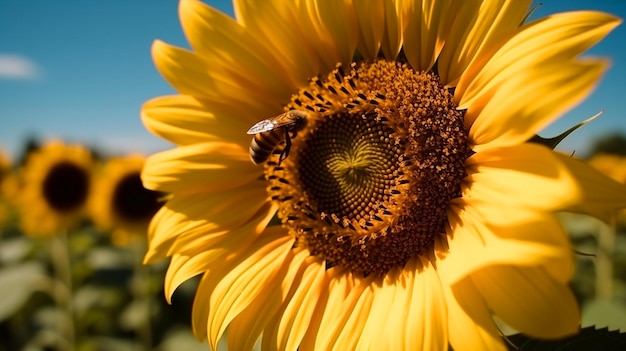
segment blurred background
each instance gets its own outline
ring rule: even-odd
[[[172,146],[145,131],[139,119],[140,105],[153,97],[176,93],[157,73],[150,56],[150,46],[156,38],[181,47],[188,47],[179,23],[176,0],[124,0],[98,1],[0,0],[0,190],[0,351],[57,349],[102,350],[204,350],[207,346],[197,343],[190,333],[190,314],[195,282],[188,282],[174,294],[172,306],[166,303],[162,289],[166,262],[141,265],[146,245],[145,233],[148,220],[158,208],[159,194],[148,193],[137,181],[143,157]],[[623,84],[626,79],[626,26],[622,25],[586,54],[609,58],[613,65],[592,95],[539,134],[544,137],[552,137],[602,110],[603,115],[565,139],[556,149],[577,155],[618,181],[626,183],[626,109]],[[577,215],[562,214],[563,223],[570,233],[577,253],[577,274],[572,284],[583,309],[583,324],[626,329],[626,215],[618,214],[607,223]],[[532,15],[531,20],[557,12],[587,9],[605,11],[626,19],[626,0],[544,0]],[[231,15],[233,11],[230,1],[204,1]],[[38,174],[57,174],[59,183],[47,184]],[[22,167],[25,154],[32,152],[34,162],[28,167]],[[80,182],[90,185],[73,194]],[[46,206],[43,199],[55,199],[54,206]],[[28,187],[30,183],[39,185],[39,192]],[[45,189],[66,189],[59,194]],[[55,207],[70,215],[60,216]],[[39,221],[29,221],[36,213]]]

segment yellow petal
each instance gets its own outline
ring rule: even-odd
[[[345,311],[354,306],[358,300],[358,298],[367,286],[367,284],[363,284],[363,279],[359,279],[344,271],[333,267],[326,272],[328,281],[327,292],[322,297],[326,299],[318,301],[309,323],[309,327],[302,339],[299,350],[306,351],[310,350],[327,349],[332,346],[336,339],[338,332],[348,319],[350,314]]]
[[[207,271],[214,271],[215,261],[219,259],[221,264],[226,265],[230,262],[237,262],[240,258],[249,254],[249,247],[254,244],[258,237],[259,223],[252,222],[229,232],[220,233],[215,235],[216,239],[211,242],[210,245],[199,245],[195,249],[188,253],[170,253],[172,260],[168,268],[165,279],[165,294],[168,301],[176,288],[185,281],[192,277]],[[269,236],[288,236],[285,231],[278,228],[269,228],[263,233]],[[269,218],[262,223],[263,229],[268,224]],[[218,274],[214,273],[212,277],[217,279]]]
[[[566,166],[557,158],[557,154],[545,147],[537,144],[528,143],[510,147],[486,150],[475,154],[466,161],[468,176],[463,180],[462,189],[462,196],[463,202],[471,206],[486,206],[497,207],[502,206],[507,209],[517,207],[548,211],[562,209],[578,201],[580,197],[577,181]],[[512,220],[515,218],[506,218]]]
[[[405,267],[389,274],[381,281],[366,282],[369,287],[355,295],[352,291],[348,299],[354,296],[356,300],[353,305],[347,304],[343,306],[344,312],[338,320],[344,320],[343,316],[348,312],[349,316],[338,328],[340,332],[336,340],[331,345],[336,349],[409,350],[446,350],[448,346],[446,328],[446,310],[445,301],[436,271],[428,261],[415,259],[408,262]]]
[[[375,281],[370,284],[370,288],[363,293],[371,295],[368,299],[372,301],[363,307],[369,318],[364,318],[360,327],[355,333],[359,336],[357,348],[364,349],[371,348],[375,342],[379,339],[382,329],[389,318],[390,311],[388,307],[394,299],[397,289],[393,286],[389,286],[389,281],[385,286],[385,282]]]
[[[490,148],[519,144],[528,140],[551,122],[583,100],[595,87],[607,67],[606,62],[598,61],[535,64],[521,59],[519,63],[529,63],[529,65],[508,66],[501,71],[499,77],[494,77],[485,91],[479,93],[478,98],[466,105],[465,125],[469,130],[469,142],[477,152]]]
[[[619,24],[621,20],[609,14],[587,11],[559,13],[528,24],[521,28],[519,32],[498,49],[477,75],[473,73],[463,77],[455,90],[455,99],[462,108],[466,108],[487,91],[498,90],[495,86],[514,77],[514,72],[521,72],[528,74],[546,64],[550,65],[567,64],[600,40]],[[560,70],[567,70],[568,66],[562,66]]]
[[[558,14],[526,26],[499,49],[476,75],[469,75],[460,81],[455,91],[455,99],[461,109],[467,109],[465,117],[466,128],[471,128],[470,133],[471,143],[475,144],[477,152],[489,146],[483,144],[508,145],[526,141],[547,124],[572,107],[589,93],[595,85],[607,65],[604,61],[597,60],[575,61],[576,57],[598,41],[620,22],[616,18],[605,14],[592,12],[575,12]]]
[[[303,264],[302,270],[292,282],[284,281],[282,291],[289,291],[286,302],[264,331],[262,347],[263,350],[298,350],[303,337],[309,327],[318,303],[325,304],[328,285],[325,265],[314,257],[309,256]],[[308,251],[302,251],[303,254],[308,255]]]
[[[352,0],[338,0],[332,1],[322,0],[301,2],[299,5],[304,7],[306,15],[302,18],[297,20],[307,21],[310,18],[312,31],[309,35],[318,35],[316,42],[320,45],[316,48],[321,55],[322,60],[324,60],[323,68],[327,70],[334,68],[337,63],[341,63],[345,66],[349,65],[351,61],[357,45],[358,35],[358,27],[356,13]],[[320,71],[320,73],[325,73],[325,71]]]
[[[236,236],[227,242],[225,242],[217,249],[223,249],[225,254],[217,265],[215,262],[210,262],[203,267],[205,272],[198,285],[192,308],[192,329],[195,335],[199,340],[203,340],[207,337],[209,316],[214,311],[215,305],[212,297],[215,292],[217,287],[227,275],[232,275],[233,270],[239,270],[237,267],[245,260],[249,260],[251,256],[258,257],[258,253],[271,247],[281,243],[288,238],[283,228],[277,226],[268,228],[260,239],[253,243],[243,243],[246,245],[241,245],[241,240]],[[222,294],[217,294],[217,298],[223,298]],[[235,293],[230,298],[236,297],[239,294]]]
[[[404,13],[402,6],[403,6],[403,1],[388,0],[382,0],[384,7],[385,24],[384,29],[385,29],[381,46],[384,57],[388,60],[394,60],[402,47],[403,39],[403,34],[406,23],[403,17]]]
[[[153,155],[146,160],[142,174],[143,186],[149,189],[170,193],[181,192],[185,193],[198,192],[210,192],[237,188],[258,178],[262,175],[262,168],[255,166],[250,160],[248,148],[237,144],[222,142],[209,142],[179,147]]]
[[[290,85],[294,87],[302,87],[310,77],[317,75],[321,66],[321,55],[316,51],[319,46],[318,37],[311,34],[310,29],[303,17],[302,9],[297,7],[293,2],[278,0],[259,1],[243,0],[235,0],[233,4],[236,18],[246,29],[246,33],[255,37],[257,42],[262,42],[269,52],[274,54],[280,63],[280,67],[286,77],[290,78]]]
[[[470,279],[466,278],[456,283],[452,286],[444,285],[444,290],[447,302],[448,320],[448,325],[450,344],[455,351],[470,351],[474,350],[495,351],[503,351],[507,350],[500,336],[500,332],[493,319],[490,311],[484,300]]]
[[[444,35],[445,28],[444,21],[449,10],[450,4],[449,0],[424,0],[420,1],[405,1],[403,8],[404,13],[403,17],[406,21],[403,37],[403,49],[408,61],[414,70],[418,71],[422,70],[427,71],[432,68],[444,45],[445,40]]]
[[[268,102],[283,104],[287,102],[293,90],[297,88],[293,83],[293,78],[282,68],[281,61],[282,52],[272,52],[270,47],[264,45],[265,41],[260,38],[229,16],[197,0],[181,0],[179,7],[179,12],[183,29],[193,49],[200,54],[211,68],[211,72],[218,75],[222,73],[232,80],[241,82],[240,88],[248,95],[267,96]],[[223,95],[221,99],[225,99],[228,95]],[[244,95],[240,90],[239,95]],[[245,81],[249,83],[246,87]],[[271,111],[262,111],[266,113]]]
[[[211,223],[215,226],[208,233],[231,230],[239,227],[251,221],[258,221],[262,218],[267,216],[272,206],[267,196],[264,182],[255,181],[243,187],[224,191],[209,193],[205,192],[175,196],[166,203],[167,208],[180,215],[176,223],[160,224],[166,226],[168,231],[181,233],[183,237],[196,227],[190,223]],[[192,245],[202,245],[202,234],[194,233],[188,238],[178,238]],[[181,253],[185,252],[183,243],[177,241],[172,250]]]
[[[517,31],[527,13],[531,0],[525,0],[508,1],[502,0],[471,0],[465,1],[453,2],[452,9],[449,14],[452,19],[449,28],[449,32],[438,62],[439,75],[443,84],[454,86],[472,63],[476,61],[476,65],[482,65],[486,60],[500,45]]]
[[[285,258],[293,246],[293,238],[285,234],[284,230],[270,227],[263,235],[259,236],[257,241],[247,249],[235,266],[223,277],[213,277],[209,279],[220,280],[215,284],[215,288],[209,297],[211,309],[209,310],[207,331],[209,344],[215,350],[217,343],[230,322],[254,301],[258,296],[266,293],[267,289],[274,288],[270,283],[279,272],[283,272]]]
[[[506,323],[515,329],[532,337],[545,338],[559,338],[568,336],[577,332],[580,324],[580,313],[576,299],[568,285],[556,281],[541,267],[491,266],[472,274],[472,280],[492,311]]]
[[[290,94],[285,91],[281,94],[272,95],[267,85],[256,85],[246,77],[242,78],[233,74],[228,70],[212,66],[207,57],[203,57],[196,53],[170,45],[158,40],[153,43],[152,54],[155,65],[164,78],[178,91],[183,94],[192,96],[197,99],[234,109],[244,107],[262,116],[275,114],[282,111],[282,106],[288,99]],[[274,82],[274,86],[281,86]],[[276,98],[282,96],[282,99]]]
[[[192,306],[192,330],[194,334],[199,341],[204,341],[207,337],[207,331],[208,321],[207,316],[212,308],[209,297],[213,292],[220,278],[227,274],[232,268],[234,260],[228,260],[221,264],[212,266],[209,271],[206,271],[203,275],[197,287],[196,292]]]
[[[173,256],[168,267],[164,281],[164,291],[167,302],[171,304],[171,299],[174,292],[182,283],[195,276],[205,273],[207,270],[207,264],[214,264],[215,260],[225,255],[224,248],[217,248],[198,253],[193,256],[179,255],[177,254]]]
[[[277,275],[265,284],[269,287],[275,287],[272,289],[268,289],[253,300],[251,304],[236,317],[233,320],[228,329],[227,335],[228,341],[228,349],[233,350],[252,350],[258,338],[261,334],[274,315],[279,309],[292,285],[297,284],[296,279],[297,275],[302,272],[305,259],[309,255],[308,251],[301,251],[296,253],[292,250],[288,254],[281,267]]]
[[[276,211],[276,207],[268,201],[264,184],[255,180],[239,188],[224,191],[189,193],[181,193],[171,196],[167,203],[155,214],[148,229],[149,246],[145,259],[145,263],[154,262],[175,253],[185,254],[194,252],[199,248],[210,244],[221,237],[250,222],[255,222],[260,228],[257,232],[261,231],[273,216]],[[250,205],[241,207],[242,202]]]
[[[148,230],[148,248],[144,260],[144,264],[153,263],[170,255],[172,246],[177,239],[179,234],[192,230],[200,230],[209,233],[215,229],[215,225],[206,221],[185,221],[186,217],[181,213],[172,211],[165,205],[157,212],[151,221]]]
[[[246,145],[251,142],[251,137],[244,132],[256,121],[244,118],[229,108],[221,108],[215,105],[207,106],[190,96],[180,95],[173,96],[164,96],[153,99],[144,104],[141,111],[141,119],[147,129],[153,133],[173,143],[180,145],[186,145],[211,141],[224,141]],[[257,116],[258,120],[263,116]]]
[[[562,282],[568,281],[573,274],[574,268],[573,256],[565,230],[554,215],[537,212],[527,212],[528,216],[522,221],[515,223],[503,223],[506,219],[507,212],[495,213],[487,211],[480,207],[473,208],[469,206],[463,207],[454,205],[449,214],[449,226],[447,230],[447,248],[438,250],[438,269],[447,285],[454,284],[470,274],[484,267],[496,264],[504,264],[528,266],[539,265],[544,265],[556,279]],[[513,208],[508,211],[513,213],[517,210]]]
[[[375,60],[378,56],[383,35],[385,28],[385,13],[384,2],[377,0],[371,0],[369,1],[355,1],[354,6],[358,20],[359,36],[357,47],[357,51],[367,60]]]
[[[168,251],[168,255],[174,253],[189,254],[191,255],[200,248],[209,247],[223,236],[239,236],[242,241],[249,240],[263,231],[274,216],[277,210],[275,205],[269,202],[265,202],[254,212],[249,212],[249,217],[246,215],[236,219],[227,226],[221,226],[221,223],[208,222],[213,226],[203,225],[180,232]],[[250,228],[250,231],[242,230],[242,228]]]
[[[577,204],[570,206],[567,210],[586,213],[607,221],[612,217],[618,209],[626,208],[626,185],[617,182],[581,161],[567,155],[557,154],[558,159],[566,165],[577,180],[580,194]]]
[[[438,275],[434,267],[425,259],[413,259],[407,263],[400,273],[400,279],[392,282],[385,278],[383,288],[395,290],[394,299],[390,300],[381,299],[381,304],[387,304],[388,308],[387,320],[380,320],[378,330],[374,331],[373,341],[371,349],[408,350],[448,350],[448,341],[446,303]],[[397,333],[401,333],[400,337],[390,338],[389,336]],[[376,315],[370,315],[369,319],[376,319]],[[393,283],[389,286],[384,285],[388,282]],[[377,294],[376,299],[380,298]]]
[[[370,286],[366,288],[357,296],[355,296],[356,300],[352,309],[349,313],[350,314],[342,328],[339,328],[337,338],[334,342],[334,348],[339,350],[358,349],[367,349],[367,347],[359,346],[357,342],[365,336],[369,336],[364,329],[364,327],[371,315],[371,311],[372,303],[376,294],[373,287],[370,282]]]

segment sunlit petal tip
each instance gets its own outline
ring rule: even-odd
[[[452,2],[451,9],[450,23],[445,23],[449,27],[445,45],[439,58],[439,68],[442,80],[445,85],[454,86],[458,84],[456,96],[463,95],[463,84],[457,82],[470,79],[487,62],[501,44],[517,32],[527,12],[531,2],[530,0],[520,0],[522,1],[492,2],[470,1]]]
[[[179,192],[208,191],[225,190],[237,187],[259,178],[261,172],[250,160],[248,149],[238,144],[223,142],[209,142],[184,146],[152,155],[146,161],[141,177],[145,187],[154,190],[170,193]]]
[[[529,88],[529,92],[544,92],[538,88],[531,88],[534,83],[539,87],[555,86],[557,93],[559,104],[545,103],[555,112],[538,114],[544,116],[537,126],[532,126],[527,130],[537,130],[577,103],[593,89],[606,67],[606,63],[599,60],[574,61],[574,59],[609,33],[620,22],[616,17],[598,12],[571,12],[558,14],[529,24],[502,46],[481,69],[479,73],[466,74],[457,87],[455,98],[461,108],[467,108],[466,127],[470,127],[480,112],[492,116],[501,116],[498,112],[484,108],[488,103],[494,101],[501,101],[500,93],[506,91],[505,96],[513,98],[515,94],[510,94],[511,90],[503,86],[512,84]],[[551,66],[560,67],[563,63],[572,65],[572,69],[553,69],[537,78],[529,79],[528,83],[517,82],[524,77],[519,71],[532,72],[531,67],[536,67],[540,70]],[[547,94],[538,99],[525,94],[525,98],[531,103],[514,103],[513,106],[535,106],[537,101],[543,101]],[[562,80],[568,84],[559,83],[558,75],[563,75]],[[580,72],[568,77],[567,73],[576,71]],[[519,116],[521,111],[513,111],[512,115]],[[563,100],[560,96],[568,97]],[[476,143],[481,144],[477,139]]]
[[[198,261],[202,257],[190,257],[179,255],[174,255],[172,257],[164,279],[164,293],[167,303],[171,304],[171,300],[174,292],[181,284],[192,277],[202,273],[202,265]]]
[[[607,221],[620,209],[626,208],[626,186],[614,180],[580,160],[563,154],[557,154],[558,159],[565,164],[572,173],[577,181],[577,201],[565,209],[577,212],[586,213]]]
[[[233,18],[221,12],[207,4],[197,0],[180,0],[179,5],[179,15],[180,21],[187,39],[195,50],[202,52],[211,48],[210,43],[203,39],[203,30],[210,28],[220,31],[220,27],[228,27],[232,29],[240,27]]]
[[[228,106],[217,106],[213,104],[206,104],[188,95],[174,95],[170,96],[163,96],[146,102],[141,108],[141,118],[144,125],[151,132],[177,145],[187,145],[212,141],[222,141],[238,143],[244,146],[250,145],[251,136],[241,132],[246,129],[257,119],[251,119]]]
[[[477,153],[466,160],[469,174],[465,181],[465,195],[463,200],[469,203],[475,202],[479,204],[499,204],[503,206],[514,205],[510,208],[520,207],[522,209],[536,209],[542,211],[552,211],[561,210],[578,201],[580,194],[577,180],[566,165],[560,162],[558,154],[543,146],[530,143],[510,147],[496,148]],[[524,187],[511,187],[510,184],[524,184]]]
[[[478,152],[494,147],[509,146],[525,142],[551,122],[578,104],[592,92],[607,68],[607,60],[586,59],[584,60],[547,64],[540,66],[532,65],[517,68],[525,71],[533,67],[532,73],[520,76],[520,71],[514,70],[508,73],[500,72],[500,77],[510,74],[508,81],[492,82],[488,92],[484,92],[485,96],[469,103],[465,121],[466,127],[470,129],[469,137],[474,150]],[[556,67],[568,67],[562,70]],[[551,89],[548,95],[546,89]],[[502,108],[505,104],[508,108]]]

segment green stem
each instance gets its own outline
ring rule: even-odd
[[[61,334],[64,338],[62,346],[62,350],[73,351],[75,343],[75,335],[72,280],[71,263],[71,255],[68,242],[68,234],[65,232],[51,239],[51,245],[50,249],[51,257],[51,262],[57,287],[55,297],[55,302],[63,311],[60,323]]]
[[[135,301],[145,308],[145,314],[141,324],[137,330],[138,337],[145,350],[152,350],[151,311],[150,276],[149,267],[143,265],[143,258],[146,248],[145,241],[141,240],[136,240],[131,244],[134,264],[134,274],[136,281],[135,287],[133,290]]]
[[[596,299],[610,299],[613,293],[613,256],[615,244],[615,221],[613,217],[610,224],[600,223],[598,234],[598,253],[596,259]]]

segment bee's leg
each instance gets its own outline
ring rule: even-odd
[[[285,132],[285,147],[280,153],[278,165],[280,165],[281,162],[288,157],[291,146],[291,138],[287,129]]]

